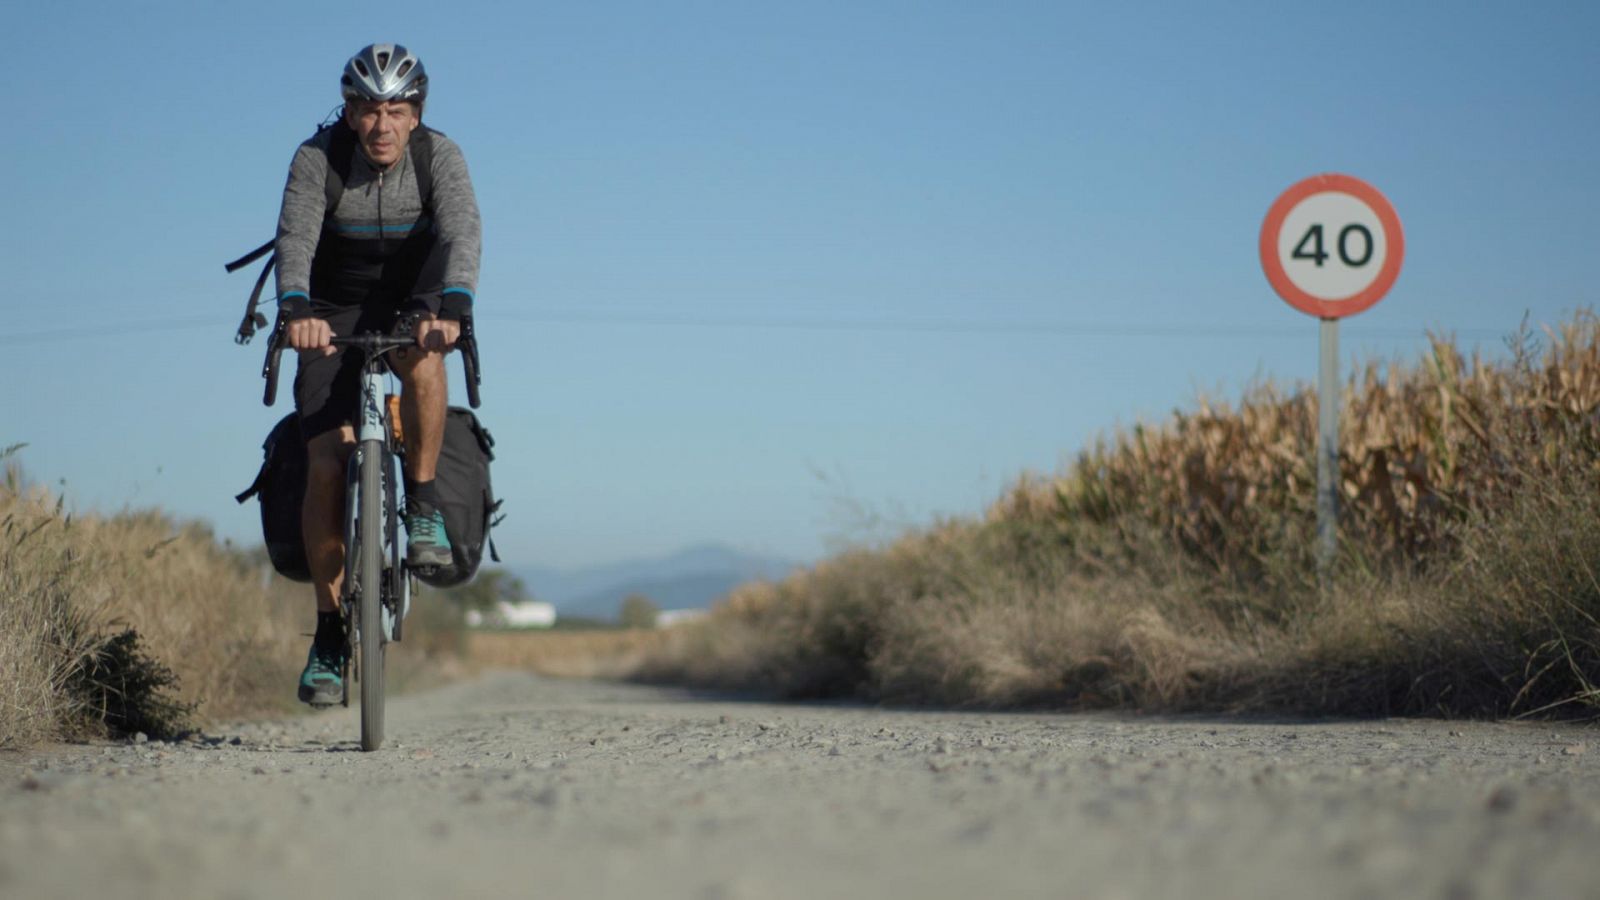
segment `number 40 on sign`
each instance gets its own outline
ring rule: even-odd
[[[1328,174],[1309,177],[1286,190],[1270,208],[1259,237],[1262,266],[1272,287],[1290,306],[1322,319],[1336,319],[1362,312],[1377,303],[1394,285],[1404,256],[1404,239],[1398,217],[1389,201],[1372,185],[1348,175]]]

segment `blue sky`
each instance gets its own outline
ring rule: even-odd
[[[1600,140],[1600,7],[1585,3],[1341,4],[1039,3],[387,3],[380,7],[287,2],[243,14],[224,4],[60,3],[13,10],[0,43],[12,131],[3,145],[9,214],[0,220],[0,270],[7,284],[0,443],[29,442],[21,458],[35,480],[65,486],[78,509],[157,505],[255,541],[255,511],[231,500],[253,477],[261,436],[285,409],[260,406],[260,343],[238,349],[229,340],[250,284],[220,265],[270,236],[292,149],[335,104],[342,61],[366,42],[397,39],[420,54],[434,79],[427,120],[460,142],[472,169],[486,228],[479,306],[486,379],[483,418],[500,442],[495,478],[510,515],[496,539],[508,562],[568,566],[657,554],[706,540],[806,560],[845,540],[980,510],[1023,470],[1053,470],[1097,433],[1187,404],[1198,390],[1230,396],[1253,378],[1312,379],[1316,368],[1316,323],[1277,299],[1261,274],[1254,239],[1269,204],[1289,184],[1321,171],[1353,173],[1384,190],[1406,226],[1407,264],[1389,298],[1344,326],[1344,359],[1414,355],[1427,328],[1453,330],[1493,350],[1526,312],[1545,322],[1594,303],[1595,152]]]

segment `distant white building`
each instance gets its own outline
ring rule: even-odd
[[[708,614],[708,610],[700,608],[663,610],[657,613],[655,625],[659,628],[666,628],[687,623],[701,618]]]
[[[499,601],[493,611],[487,614],[477,610],[469,610],[466,614],[466,623],[470,628],[552,628],[558,615],[553,604],[540,601],[529,601],[518,603]]]

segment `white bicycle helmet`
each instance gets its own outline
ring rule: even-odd
[[[396,100],[424,102],[427,94],[427,76],[420,60],[403,46],[389,43],[368,45],[348,60],[341,78],[341,94],[347,100],[366,100],[383,101]]]

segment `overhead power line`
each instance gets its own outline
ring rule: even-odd
[[[584,325],[686,328],[723,328],[795,331],[1001,335],[1055,335],[1085,337],[1309,340],[1314,331],[1309,326],[1277,326],[1182,323],[1075,322],[1042,320],[935,320],[904,318],[767,317],[720,314],[681,315],[634,312],[532,311],[501,308],[480,320],[489,329],[504,324]],[[0,346],[62,343],[70,340],[177,330],[213,329],[231,338],[237,319],[212,316],[188,316],[64,327],[0,334]],[[1346,325],[1346,335],[1353,339],[1409,339],[1423,336],[1428,327],[1366,327]],[[1501,329],[1437,327],[1433,330],[1465,339],[1500,339],[1509,332]]]
[[[741,328],[826,331],[947,333],[954,334],[1053,334],[1100,337],[1173,337],[1305,339],[1315,331],[1309,326],[1274,326],[1180,323],[1100,323],[1039,320],[930,320],[893,318],[758,317],[721,314],[705,316],[630,312],[618,313],[567,311],[528,312],[519,310],[495,311],[493,320],[538,324],[592,324],[630,326]],[[1406,339],[1423,336],[1428,326],[1369,328],[1345,325],[1347,335],[1354,337]],[[1504,329],[1466,328],[1436,329],[1463,338],[1497,339],[1508,334]]]
[[[228,329],[230,321],[213,316],[192,316],[155,319],[143,319],[119,323],[102,323],[44,329],[28,332],[0,333],[0,346],[33,344],[58,343],[77,339],[157,332],[167,330],[186,330],[202,328]],[[232,323],[236,326],[238,320],[233,318]]]

